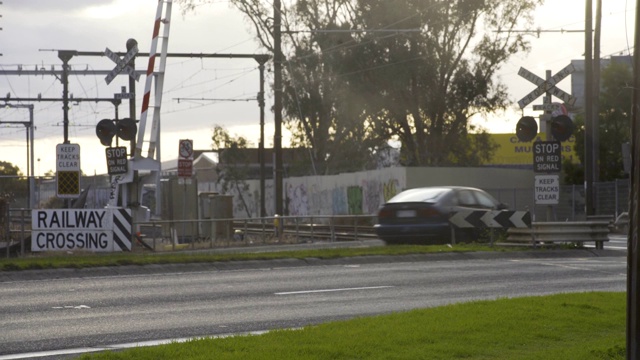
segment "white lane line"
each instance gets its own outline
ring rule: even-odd
[[[300,291],[282,292],[278,292],[274,295],[290,295],[301,294],[320,293],[329,292],[350,291],[365,290],[382,289],[387,288],[391,288],[394,286],[377,286],[373,287],[366,287],[346,288],[326,289],[312,290]]]
[[[91,347],[46,351],[18,354],[0,355],[0,360],[32,359],[46,357],[65,355],[71,355],[118,350],[122,350],[139,347],[155,346],[176,343],[181,343],[204,338],[223,338],[236,336],[259,335],[269,332],[271,330],[260,330],[256,331],[206,336],[200,336],[188,338],[182,338],[158,340],[145,341],[130,343]],[[296,330],[300,328],[290,328]]]

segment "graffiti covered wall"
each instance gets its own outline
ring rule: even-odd
[[[451,185],[473,186],[487,189],[520,188],[532,189],[534,176],[531,170],[482,167],[478,168],[414,168],[396,167],[370,171],[324,176],[315,176],[288,178],[283,180],[284,215],[299,216],[326,215],[366,215],[375,214],[379,206],[398,193],[408,188],[424,186]],[[238,218],[258,217],[260,207],[259,180],[247,180],[248,188],[241,194],[233,192],[234,216]],[[273,182],[269,179],[265,183],[265,204],[267,216],[273,216],[275,207]]]
[[[374,214],[379,206],[387,200],[405,188],[406,180],[406,168],[385,168],[385,169],[354,173],[350,173],[327,176],[315,176],[288,178],[284,179],[283,183],[284,210],[286,215],[304,216],[313,215],[347,215]],[[243,202],[247,205],[252,217],[259,217],[260,201],[258,180],[248,180],[249,190],[241,196],[235,190],[234,197],[234,216],[241,217],[247,217]],[[269,179],[265,183],[265,205],[267,214],[273,215],[275,207],[273,182]]]

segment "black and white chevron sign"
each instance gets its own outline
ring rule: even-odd
[[[505,210],[485,211],[479,211],[465,210],[453,213],[449,220],[451,224],[459,228],[480,228],[484,227],[493,228],[508,228],[513,227],[520,228],[531,227],[531,217],[529,211],[509,211]]]

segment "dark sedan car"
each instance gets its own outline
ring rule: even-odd
[[[399,243],[438,244],[449,243],[451,239],[451,230],[449,219],[452,213],[463,210],[484,210],[488,211],[506,209],[506,205],[502,204],[485,191],[476,188],[455,186],[440,186],[409,189],[398,194],[380,207],[378,213],[378,223],[374,226],[377,236],[389,244]],[[475,231],[464,235],[473,237],[477,235]]]

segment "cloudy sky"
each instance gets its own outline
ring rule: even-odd
[[[131,38],[137,39],[140,52],[149,52],[157,2],[150,0],[3,0],[0,6],[0,70],[49,68],[62,69],[57,50],[98,51],[125,51],[126,41]],[[210,149],[213,125],[222,125],[232,133],[245,136],[257,147],[259,139],[259,107],[255,99],[259,90],[259,72],[257,63],[250,59],[224,59],[168,58],[167,63],[161,117],[161,159],[165,161],[177,158],[179,139],[193,139],[195,149]],[[168,45],[171,53],[261,54],[265,52],[254,39],[250,26],[237,10],[232,9],[227,1],[220,0],[198,7],[195,13],[182,14],[180,7],[174,3]],[[547,69],[556,72],[584,54],[584,33],[548,32],[537,37],[531,34],[532,53],[514,57],[500,70],[499,77],[509,88],[514,104],[514,111],[486,120],[478,119],[480,125],[496,133],[512,132],[520,115],[516,102],[533,89],[533,85],[517,75],[518,69],[522,66],[542,77]],[[104,148],[95,136],[95,125],[102,119],[114,117],[114,106],[108,102],[80,102],[73,105],[70,112],[69,141],[80,145],[82,169],[85,174],[106,174]],[[55,145],[63,142],[63,115],[61,102],[34,102],[35,141],[35,175],[41,175],[55,168]],[[628,53],[634,44],[635,0],[605,0],[603,12],[602,57]],[[584,0],[548,0],[536,13],[536,26],[543,30],[578,30],[584,28]],[[62,86],[59,79],[51,75],[37,76],[0,75],[0,98],[9,94],[13,98],[62,98]],[[10,161],[27,174],[26,126],[0,124],[0,161]],[[122,74],[107,86],[103,76],[87,75],[70,76],[69,89],[75,98],[110,98],[129,82]],[[105,57],[77,56],[69,62],[74,70],[110,70],[116,65]],[[28,110],[16,108],[1,108],[0,121],[29,121]],[[269,110],[273,104],[271,95],[267,93],[266,110],[266,147],[273,144],[273,115]],[[137,110],[138,114],[146,81],[143,75],[137,85]],[[128,115],[128,105],[124,102],[119,108],[120,118]],[[136,65],[139,71],[146,68],[147,58],[139,58]],[[570,82],[568,77],[558,86],[570,92]],[[267,72],[267,82],[272,80],[271,74]],[[537,115],[528,107],[525,112]]]

